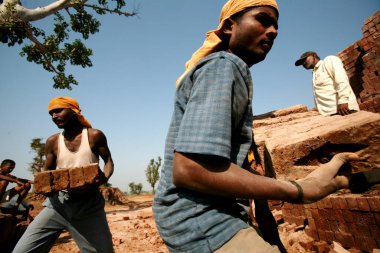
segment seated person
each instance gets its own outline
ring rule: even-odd
[[[2,160],[0,167],[0,209],[2,213],[10,213],[14,214],[19,213],[28,213],[29,206],[24,200],[30,190],[32,181],[18,178],[10,174],[14,169],[16,165],[14,161],[9,159]],[[7,187],[10,182],[18,185],[6,191]]]

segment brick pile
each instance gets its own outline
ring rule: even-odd
[[[363,38],[356,42],[337,54],[342,60],[350,80],[350,83],[357,98],[359,103],[360,109],[373,112],[380,112],[380,10],[373,15],[367,18],[363,27],[362,28]]]
[[[305,233],[317,241],[324,241],[331,243],[334,241],[341,243],[343,247],[350,248],[354,247],[367,252],[372,252],[373,249],[380,248],[380,195],[375,195],[361,196],[355,195],[346,194],[342,195],[333,195],[312,204],[295,204],[285,203],[282,209],[284,221],[290,223],[294,223],[300,226],[305,225]]]
[[[84,166],[72,168],[63,169],[48,171],[41,172],[36,175],[34,181],[34,187],[35,193],[40,194],[46,194],[63,190],[70,189],[74,189],[82,187],[86,185],[90,185],[96,183],[99,178],[99,165],[96,163]]]

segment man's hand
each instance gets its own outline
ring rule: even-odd
[[[100,170],[100,167],[99,169],[99,178],[97,179],[96,180],[95,184],[100,186],[101,185],[105,184],[106,183],[107,183],[109,178],[107,178],[103,172],[103,171]]]
[[[343,103],[345,104],[339,104],[337,107],[337,113],[343,116],[346,115],[350,114],[351,112],[348,107],[348,103]]]
[[[311,203],[317,201],[338,190],[349,186],[349,179],[345,176],[337,175],[338,172],[342,165],[347,162],[352,161],[359,160],[359,156],[354,153],[341,153],[334,156],[330,162],[323,164],[304,178],[296,181],[303,189],[304,194],[303,203]]]

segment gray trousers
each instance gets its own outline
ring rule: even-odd
[[[45,208],[41,211],[27,229],[15,247],[12,253],[16,253],[39,252],[37,253],[49,252],[55,242],[63,231],[67,230],[75,241],[81,252],[85,253],[89,252],[110,253],[114,252],[113,247],[112,238],[106,218],[104,207],[104,199],[98,190],[96,193],[89,196],[85,196],[79,199],[70,200],[70,195],[64,192],[60,192],[54,196],[47,199],[44,204]]]

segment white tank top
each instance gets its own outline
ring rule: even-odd
[[[81,141],[79,149],[75,152],[70,151],[66,146],[64,140],[63,132],[60,133],[58,141],[57,169],[64,168],[70,168],[77,167],[93,163],[99,163],[99,157],[93,153],[90,147],[88,139],[88,133],[87,128],[83,128],[81,137]]]

